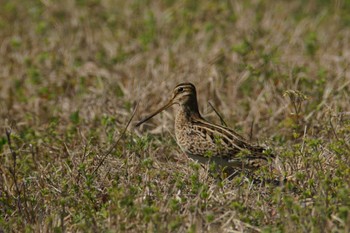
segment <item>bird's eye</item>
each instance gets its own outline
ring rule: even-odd
[[[177,89],[179,90],[178,91],[179,93],[184,91],[185,90],[181,87]]]

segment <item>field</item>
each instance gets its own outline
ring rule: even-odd
[[[308,1],[246,0],[177,0],[60,0],[0,0],[0,232],[350,232],[350,0],[312,0]],[[137,129],[134,123],[166,103],[173,88],[181,82],[191,82],[196,85],[200,110],[203,116],[210,121],[220,124],[220,119],[210,104],[216,109],[228,125],[254,143],[268,145],[278,157],[278,177],[289,177],[288,181],[280,185],[257,182],[243,174],[230,179],[215,176],[208,165],[202,166],[186,157],[176,144],[173,124],[174,120],[173,109],[169,109]],[[264,170],[260,174],[271,177],[277,174]]]

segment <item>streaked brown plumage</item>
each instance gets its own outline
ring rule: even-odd
[[[207,122],[199,113],[195,86],[190,83],[181,83],[174,88],[172,97],[168,103],[154,113],[138,122],[135,127],[140,125],[167,108],[173,105],[176,105],[175,132],[177,143],[180,147],[189,157],[202,163],[206,163],[212,161],[221,166],[242,169],[255,169],[267,164],[268,158],[273,158],[273,156],[265,152],[266,148],[259,146],[250,144],[241,136],[229,128]]]

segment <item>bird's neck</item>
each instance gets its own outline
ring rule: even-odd
[[[198,108],[197,104],[191,105],[188,104],[184,105],[178,105],[176,111],[176,113],[175,124],[180,125],[185,125],[192,122],[193,120],[197,118],[201,118]]]

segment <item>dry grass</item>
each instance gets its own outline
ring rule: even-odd
[[[0,138],[0,231],[55,232],[262,232],[348,232],[350,223],[350,84],[350,19],[348,15],[350,4],[348,0],[330,1],[325,0],[299,1],[204,1],[178,0],[130,1],[92,0],[36,1],[2,0],[0,10],[0,111],[2,132]],[[206,118],[214,122],[219,122],[208,101],[222,114],[229,125],[256,142],[269,144],[279,156],[281,174],[294,177],[294,181],[280,187],[264,184],[256,184],[244,177],[221,181],[214,178],[208,169],[190,161],[181,153],[174,140],[172,110],[158,116],[140,130],[131,127],[98,169],[106,151],[120,136],[136,104],[140,102],[134,120],[139,119],[165,102],[173,86],[184,81],[192,81],[197,87],[201,111]]]

